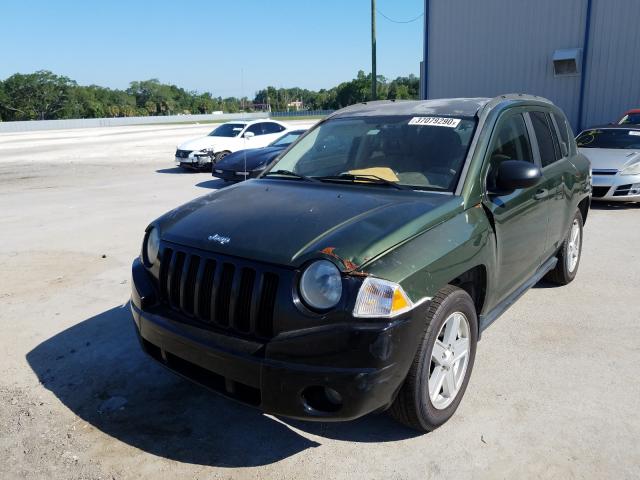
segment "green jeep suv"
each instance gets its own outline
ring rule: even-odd
[[[506,95],[492,99],[476,98],[362,103],[338,111],[316,125],[289,147],[260,178],[216,191],[165,214],[147,227],[140,257],[134,261],[131,309],[142,348],[153,358],[175,372],[220,393],[273,414],[308,420],[347,420],[387,408],[396,419],[418,430],[429,431],[449,420],[459,405],[469,380],[480,334],[530,287],[544,278],[561,286],[574,280],[580,261],[583,225],[590,205],[591,179],[589,161],[579,153],[563,112],[546,99],[525,95]]]

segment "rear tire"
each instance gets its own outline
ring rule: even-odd
[[[566,285],[574,280],[576,276],[581,258],[583,231],[583,219],[579,209],[574,216],[566,238],[563,243],[557,255],[558,261],[555,268],[545,276],[545,280],[558,285]]]
[[[432,431],[446,422],[455,412],[461,401],[466,389],[474,363],[478,332],[478,324],[474,302],[466,291],[448,284],[432,299],[427,315],[424,334],[406,378],[389,410],[390,414],[398,421],[411,428],[424,432]]]

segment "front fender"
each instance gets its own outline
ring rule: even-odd
[[[426,297],[432,297],[444,286],[468,270],[481,265],[490,270],[495,260],[495,248],[494,233],[483,209],[479,204],[464,211],[394,249],[362,269],[368,274],[400,283],[413,302],[417,302]],[[491,277],[487,275],[487,291],[490,287]]]

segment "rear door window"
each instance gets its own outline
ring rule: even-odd
[[[557,161],[561,156],[559,149],[557,138],[554,140],[555,135],[550,128],[550,122],[547,114],[540,111],[531,111],[530,116],[539,149],[541,164],[543,168]]]
[[[252,125],[247,128],[247,132],[250,132],[257,136],[262,135],[264,134],[263,127],[264,123],[262,121],[261,123],[257,123]]]
[[[271,122],[263,123],[264,127],[264,133],[267,134],[272,134],[281,132],[286,128],[276,123]]]
[[[554,118],[559,130],[560,135],[560,139],[566,146],[568,151],[569,145],[569,128],[570,128],[562,115],[555,113],[553,113]],[[573,136],[572,132],[570,136]]]

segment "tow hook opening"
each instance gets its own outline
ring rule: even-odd
[[[320,413],[334,413],[340,410],[343,405],[343,399],[341,394],[332,388],[321,386],[313,386],[303,389],[301,396],[306,409]]]

